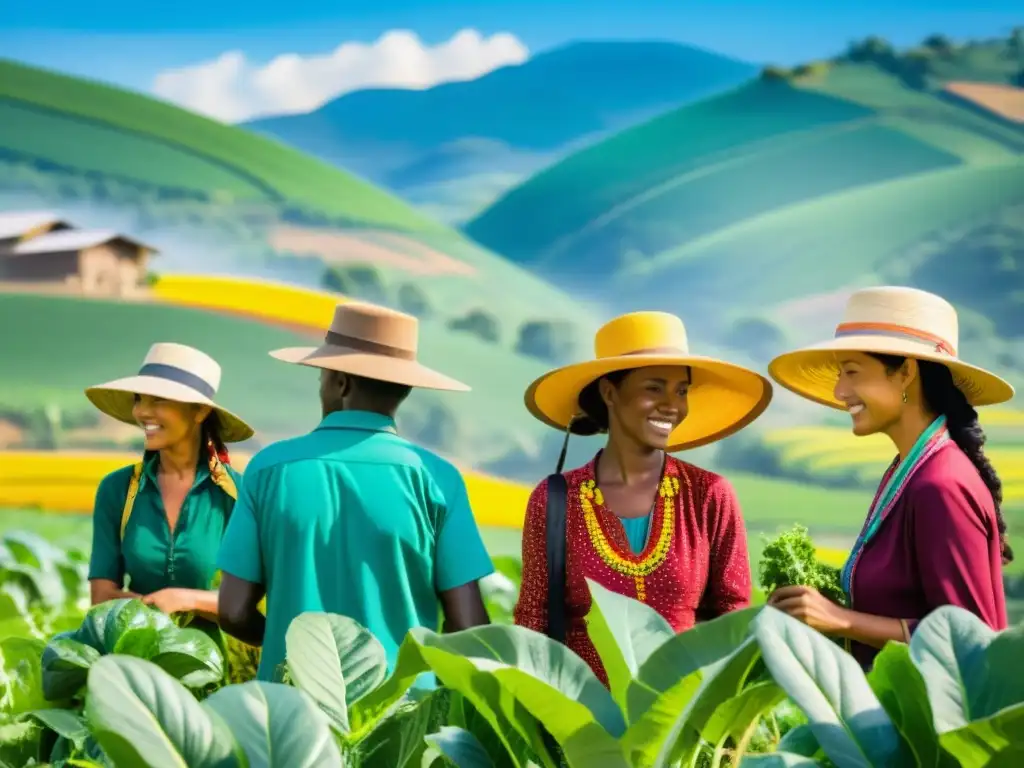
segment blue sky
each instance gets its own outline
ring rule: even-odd
[[[833,53],[851,39],[875,33],[904,46],[936,31],[958,38],[1004,35],[1015,25],[1024,24],[1020,0],[990,0],[984,3],[944,0],[861,0],[857,2],[782,0],[771,2],[724,0],[576,0],[373,0],[294,0],[288,2],[257,0],[131,0],[39,0],[0,3],[0,50],[4,56],[147,91],[158,72],[211,59],[228,50],[241,49],[251,61],[263,62],[278,54],[327,52],[346,40],[372,41],[388,29],[411,29],[429,44],[444,41],[461,28],[472,27],[487,35],[508,30],[535,52],[576,39],[666,39],[689,43],[752,61],[788,64]]]

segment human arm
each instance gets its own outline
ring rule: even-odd
[[[527,505],[522,534],[522,574],[520,590],[514,610],[514,623],[543,634],[548,631],[548,582],[546,527],[547,484],[543,481],[532,492]]]
[[[726,613],[748,607],[751,602],[751,573],[745,527],[739,503],[733,486],[723,477],[717,477],[708,490],[703,515],[710,528],[708,581],[697,614],[701,620],[713,619]]]
[[[457,469],[447,465],[438,475],[441,494],[442,518],[435,545],[435,586],[444,614],[444,632],[454,632],[490,623],[479,586],[479,580],[494,572],[493,565],[484,545],[470,505],[464,481]]]
[[[176,588],[166,588],[142,597],[143,603],[150,605],[168,614],[186,612],[198,614],[203,618],[215,622],[219,620],[218,611],[218,590],[203,590]]]
[[[246,474],[235,506],[221,542],[216,566],[223,572],[215,606],[222,631],[252,646],[262,646],[266,623],[265,617],[259,609],[259,604],[266,593],[261,545],[256,514],[260,474],[251,470]]]
[[[111,600],[125,598],[140,598],[138,594],[123,589],[125,572],[120,526],[127,487],[121,488],[121,473],[117,472],[102,478],[94,498],[92,543],[88,573],[91,603],[95,605]]]

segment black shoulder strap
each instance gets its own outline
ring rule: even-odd
[[[566,575],[566,527],[567,505],[567,481],[561,473],[550,475],[547,480],[546,535],[548,581],[548,610],[547,635],[558,642],[564,643],[566,638],[566,610],[565,597]]]

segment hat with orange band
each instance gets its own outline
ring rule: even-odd
[[[991,372],[963,361],[958,355],[958,319],[956,310],[949,302],[932,293],[905,287],[875,287],[856,291],[849,299],[841,322],[830,340],[778,356],[769,364],[768,373],[778,384],[803,397],[834,408],[845,409],[845,405],[836,399],[833,392],[839,370],[837,352],[850,351],[891,355],[936,362],[949,367],[955,383],[973,406],[993,405],[1009,401],[1014,395],[1014,389],[1008,382]]]

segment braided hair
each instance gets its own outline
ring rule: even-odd
[[[964,393],[956,386],[949,368],[939,363],[924,360],[918,362],[920,372],[922,393],[925,405],[931,412],[946,416],[948,432],[951,438],[976,468],[993,499],[1004,565],[1013,561],[1014,554],[1007,538],[1007,527],[1001,507],[1003,499],[1002,483],[994,467],[984,452],[984,445],[987,438],[979,422],[977,411],[968,401]],[[906,358],[889,355],[873,354],[871,356],[881,361],[890,373],[900,369]]]

